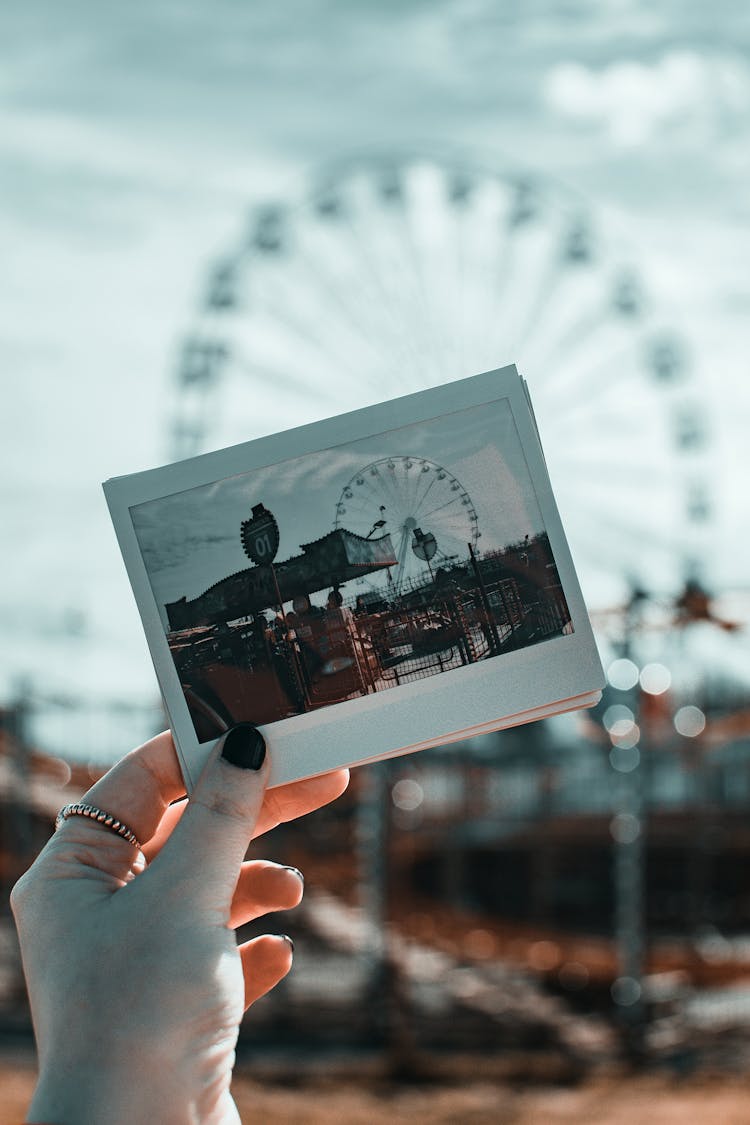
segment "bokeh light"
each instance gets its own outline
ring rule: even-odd
[[[527,952],[527,962],[531,968],[540,971],[547,971],[553,968],[559,963],[561,956],[560,947],[554,942],[547,940],[542,940],[533,943]]]
[[[400,779],[394,784],[392,792],[392,803],[399,809],[403,811],[414,811],[421,805],[424,799],[424,792],[420,784],[412,779]]]
[[[692,738],[699,736],[705,730],[706,724],[706,719],[702,710],[694,705],[687,705],[680,708],[676,713],[674,717],[674,726],[678,733],[685,737]]]
[[[605,728],[609,733],[619,724],[624,722],[633,723],[635,719],[632,709],[623,704],[613,704],[608,707],[603,714],[602,721]]]
[[[640,999],[642,991],[640,983],[635,978],[628,976],[621,976],[614,981],[611,987],[611,994],[614,1001],[618,1006],[629,1007],[636,1003]]]
[[[635,722],[624,719],[616,722],[609,731],[611,739],[614,745],[623,749],[631,749],[637,745],[640,737],[640,728]]]
[[[607,678],[610,685],[616,690],[627,691],[632,689],[638,683],[639,675],[638,667],[631,659],[621,658],[612,662],[607,669]]]
[[[620,745],[615,745],[610,752],[609,759],[613,768],[619,772],[624,773],[628,773],[637,768],[640,762],[640,752],[637,746],[624,747]]]
[[[626,844],[632,843],[639,837],[641,830],[640,820],[634,815],[627,813],[621,813],[613,817],[610,823],[610,833],[612,837],[617,843]]]
[[[652,662],[645,665],[640,672],[640,683],[643,690],[647,693],[653,695],[661,695],[670,688],[672,679],[670,670],[663,664],[656,662]]]

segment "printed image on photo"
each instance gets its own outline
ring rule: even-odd
[[[129,511],[199,743],[215,738],[228,725],[241,721],[265,724],[464,668],[572,631],[570,615],[509,404],[501,399],[139,504]]]

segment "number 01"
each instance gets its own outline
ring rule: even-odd
[[[272,552],[272,547],[268,532],[265,532],[255,537],[255,551],[260,558],[264,557]]]

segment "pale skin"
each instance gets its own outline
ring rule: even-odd
[[[172,739],[167,732],[136,749],[93,786],[82,800],[110,812],[129,826],[144,845],[141,851],[100,825],[80,817],[68,818],[13,890],[11,902],[17,923],[39,1054],[39,1080],[26,1121],[56,1125],[146,1125],[235,1125],[240,1120],[229,1090],[238,1028],[244,1010],[283,978],[291,967],[292,949],[285,937],[268,934],[238,946],[234,929],[262,915],[296,906],[302,898],[303,884],[296,870],[263,860],[244,861],[250,840],[281,823],[300,817],[340,796],[349,781],[345,770],[267,790],[269,755],[259,770],[242,769],[223,760],[218,746],[189,800],[174,804],[185,792]]]

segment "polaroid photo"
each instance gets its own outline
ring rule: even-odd
[[[605,678],[551,488],[526,385],[511,366],[166,466],[109,480],[103,485],[190,792],[216,739],[233,723],[249,720],[261,729],[269,747],[274,784],[418,750],[596,703]]]

